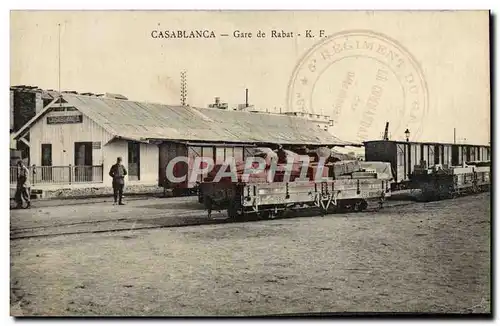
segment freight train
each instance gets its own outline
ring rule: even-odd
[[[280,180],[283,176],[283,160],[277,165],[278,169],[271,179],[263,177],[271,169],[268,161],[266,171],[262,171],[260,176],[252,177],[248,180],[242,180],[242,171],[238,171],[237,180],[214,180],[214,172],[221,168],[221,162],[229,157],[233,157],[240,162],[255,155],[256,151],[264,150],[266,159],[276,154],[276,150],[259,148],[254,145],[246,144],[235,147],[228,146],[213,149],[209,147],[187,147],[190,159],[189,164],[176,168],[177,174],[189,176],[195,157],[215,157],[216,169],[209,174],[198,175],[196,179],[188,178],[186,182],[175,185],[174,187],[197,189],[198,201],[204,204],[210,215],[212,210],[227,210],[229,218],[236,219],[249,215],[255,215],[265,218],[274,218],[289,210],[308,208],[318,209],[324,214],[336,211],[361,211],[367,208],[367,202],[377,201],[381,208],[385,199],[391,196],[392,192],[404,189],[420,189],[425,200],[449,198],[459,195],[488,190],[491,183],[490,162],[491,154],[489,146],[459,144],[425,143],[383,140],[365,142],[365,162],[331,160],[326,162],[324,170],[329,180],[318,180],[311,177],[317,171],[319,156],[306,149],[306,153],[313,160],[307,167],[307,172],[300,178],[292,173],[290,180]],[[298,154],[282,149],[290,157]],[[343,169],[350,170],[339,173]]]
[[[215,179],[221,168],[227,173],[228,166],[218,164],[200,184],[200,192],[202,200],[210,218],[212,210],[227,210],[228,218],[234,220],[242,219],[250,215],[257,216],[264,219],[270,219],[281,216],[287,211],[302,209],[315,209],[325,214],[341,211],[362,211],[368,207],[369,202],[376,202],[381,209],[386,198],[391,196],[391,185],[392,177],[390,164],[381,162],[339,161],[331,158],[329,154],[312,153],[305,162],[304,156],[299,156],[292,152],[285,150],[278,150],[276,154],[270,149],[255,148],[252,156],[265,158],[266,165],[263,171],[245,177],[242,163],[236,165],[236,170],[233,178],[228,177]]]

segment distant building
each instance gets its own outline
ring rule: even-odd
[[[220,101],[220,97],[215,97],[215,102],[212,104],[208,104],[209,109],[210,108],[214,108],[218,109],[227,110],[228,108],[228,103],[221,103]]]
[[[16,132],[19,130],[47,105],[56,99],[58,95],[58,93],[51,90],[43,90],[35,86],[18,85],[18,86],[10,86],[10,130],[11,134]],[[21,151],[22,158],[29,158],[29,145],[24,141],[11,141],[10,149],[16,149]],[[25,139],[29,141],[29,135],[27,135]]]
[[[10,103],[11,107],[10,118],[10,127],[11,131],[17,131],[39,112],[43,109],[44,106],[48,104],[54,99],[53,95],[49,91],[45,91],[35,86],[18,85],[20,86],[10,86]]]
[[[311,113],[298,111],[293,111],[295,112],[285,112],[281,114],[301,117],[311,121],[317,124],[318,127],[326,131],[328,131],[330,126],[333,126],[333,120],[330,119],[330,116],[326,115],[315,114]]]

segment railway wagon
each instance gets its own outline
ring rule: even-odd
[[[376,201],[381,208],[386,198],[391,196],[391,185],[392,177],[387,163],[359,162],[365,167],[359,172],[353,172],[348,175],[340,176],[333,180],[318,181],[297,179],[289,182],[204,182],[200,186],[203,194],[203,202],[210,218],[212,210],[227,210],[228,219],[241,219],[248,215],[256,215],[265,219],[270,219],[281,216],[285,211],[312,208],[319,209],[322,214],[332,213],[338,211],[361,211],[367,208],[369,202]]]
[[[430,169],[421,168],[416,170],[414,176],[413,181],[416,187],[422,191],[422,200],[437,200],[451,198],[461,195],[481,192],[489,190],[491,183],[490,166],[490,162],[470,162],[461,167],[443,167],[437,165]]]
[[[476,161],[488,161],[491,159],[490,146],[478,145],[461,144],[418,142],[387,140],[364,141],[365,151],[365,161],[379,161],[391,163],[392,171],[394,178],[393,191],[402,189],[413,188],[417,186],[411,182],[416,166],[424,165],[428,168],[432,168],[437,165],[448,166],[460,166],[467,162]]]

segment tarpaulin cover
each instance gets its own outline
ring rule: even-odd
[[[393,177],[390,163],[386,162],[369,162],[361,161],[359,162],[361,169],[363,169],[366,171],[375,171],[377,174],[377,178],[383,180],[389,180],[393,179]]]

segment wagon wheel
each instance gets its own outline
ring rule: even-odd
[[[354,205],[348,202],[342,202],[338,203],[336,211],[338,213],[348,213],[354,211]]]
[[[232,221],[242,220],[242,219],[244,215],[243,213],[238,211],[238,208],[233,204],[235,203],[231,203],[228,208],[227,211],[228,219]]]
[[[363,202],[365,201],[357,201],[353,206],[352,204],[353,208],[353,211],[357,212],[361,212],[362,211],[367,207],[366,203]]]
[[[276,218],[277,216],[277,214],[271,211],[262,211],[261,213],[260,211],[259,217],[263,218],[261,219],[271,220]]]
[[[354,212],[356,208],[356,205],[354,204],[345,204],[344,208],[346,211],[347,212]]]
[[[421,192],[422,191],[418,188],[410,188],[410,196],[414,198],[417,198]]]
[[[212,217],[212,201],[210,197],[206,196],[205,195],[202,202],[204,203],[205,207],[207,210],[208,218],[211,219]]]
[[[479,193],[479,189],[477,185],[478,184],[473,184],[472,191],[474,194]]]
[[[437,198],[440,199],[444,198],[446,193],[447,193],[447,192],[444,185],[443,184],[439,184],[438,186],[437,193]]]
[[[360,210],[358,211],[363,211],[367,209],[368,205],[368,203],[364,200],[363,199],[360,203],[359,208]]]

